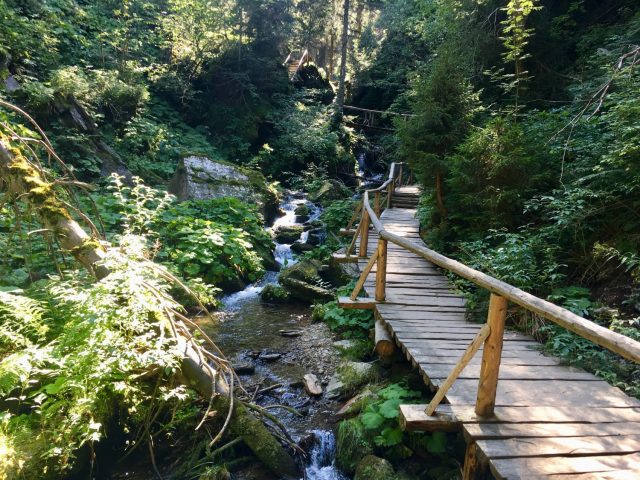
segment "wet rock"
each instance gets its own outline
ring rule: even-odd
[[[332,399],[339,399],[345,397],[345,385],[340,379],[339,375],[333,375],[330,379],[328,384],[326,388],[326,394],[327,398]]]
[[[276,284],[267,284],[263,289],[260,294],[261,300],[268,303],[286,303],[289,299],[289,295],[288,291],[281,286]]]
[[[303,227],[304,231],[307,231],[319,228],[323,228],[324,226],[323,222],[320,220],[316,220],[312,221],[303,223]]]
[[[181,160],[169,184],[169,191],[177,196],[179,200],[198,200],[225,197],[232,197],[250,203],[258,204],[267,220],[275,216],[279,207],[277,192],[270,187],[262,174],[256,171],[247,169],[213,160],[206,157],[192,155],[186,157]]]
[[[344,339],[346,340],[340,340],[333,342],[333,346],[338,349],[348,349],[357,347],[358,343],[356,340]]]
[[[345,198],[351,196],[350,190],[340,181],[332,179],[327,179],[317,189],[309,193],[308,197],[311,202],[326,205],[332,201]]]
[[[309,451],[313,446],[316,441],[316,434],[312,432],[303,436],[298,443],[298,446],[304,450],[305,451]]]
[[[323,391],[322,387],[319,382],[317,377],[313,374],[305,374],[303,378],[304,386],[306,392],[311,396],[318,396],[322,395]]]
[[[249,363],[244,363],[246,364],[240,364],[233,367],[234,371],[239,375],[249,375],[254,373],[255,371],[255,367],[254,365]]]
[[[319,301],[328,301],[333,299],[333,293],[329,290],[318,285],[320,279],[318,270],[322,266],[321,262],[313,259],[309,259],[300,262],[290,267],[283,270],[280,275],[280,284],[288,291],[292,298],[308,303],[313,303]]]
[[[327,391],[327,397],[335,399],[343,399],[351,395],[361,387],[375,380],[378,374],[377,368],[373,365],[365,362],[354,362],[349,361],[341,363],[337,371],[331,379]]]
[[[395,473],[392,465],[387,460],[371,455],[366,455],[358,464],[355,475],[354,480],[388,480],[394,477]]]
[[[315,247],[312,245],[298,241],[291,245],[291,250],[295,253],[304,253],[309,251],[314,250]]]
[[[297,337],[301,336],[304,333],[300,330],[279,330],[280,335],[284,337],[291,337],[289,338]]]
[[[310,245],[317,246],[323,244],[326,237],[326,234],[323,228],[315,228],[310,230],[308,236],[307,243]]]
[[[273,362],[278,360],[282,357],[282,353],[262,353],[258,358],[263,361],[268,362]]]
[[[309,207],[305,204],[300,204],[295,208],[294,213],[297,216],[303,216],[301,215],[309,216],[311,212]]]
[[[274,233],[274,238],[277,242],[285,244],[291,244],[300,239],[303,231],[303,226],[280,226]]]
[[[334,414],[338,418],[344,418],[355,415],[359,412],[362,407],[362,404],[369,399],[373,399],[377,397],[377,395],[371,391],[367,389],[345,402],[344,405]]]

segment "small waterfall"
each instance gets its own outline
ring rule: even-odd
[[[280,207],[285,214],[275,220],[274,224],[267,231],[273,231],[280,227],[301,225],[301,223],[296,221],[295,211],[298,206],[305,205],[309,208],[309,221],[313,221],[318,219],[322,212],[321,208],[305,199],[292,194],[285,197]],[[222,300],[223,305],[229,310],[235,310],[243,303],[249,300],[256,298],[267,284],[276,283],[278,276],[277,272],[267,272],[262,279],[246,287],[244,290],[225,296]],[[276,262],[283,267],[289,266],[295,264],[296,260],[291,249],[291,244],[276,243],[274,254]],[[300,241],[304,243],[308,238],[309,232],[305,230],[302,234]]]
[[[346,480],[346,477],[339,471],[335,465],[336,443],[333,433],[329,431],[314,430],[315,441],[313,447],[309,453],[308,465],[305,469],[305,480]]]

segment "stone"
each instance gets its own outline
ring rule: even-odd
[[[276,216],[279,205],[277,194],[273,189],[269,187],[265,178],[259,172],[214,160],[203,156],[190,155],[181,160],[169,184],[169,192],[175,194],[179,201],[190,200],[200,200],[224,197],[233,197],[245,202],[259,205],[266,220]]]
[[[291,244],[300,239],[303,231],[303,226],[282,226],[275,230],[274,235],[275,240],[280,243],[285,244]]]
[[[260,297],[263,302],[268,303],[286,303],[289,299],[289,295],[288,291],[281,286],[276,284],[267,284],[260,293]]]
[[[290,267],[283,269],[279,278],[280,283],[289,293],[293,299],[308,303],[313,303],[319,301],[331,301],[334,297],[333,292],[316,284],[320,278],[318,270],[323,265],[320,261],[313,259],[306,259]]]
[[[310,210],[307,204],[301,204],[296,207],[294,211],[295,215],[310,215]]]
[[[358,342],[355,340],[347,339],[343,339],[345,340],[341,340],[335,341],[333,342],[333,346],[338,349],[346,350],[358,346]]]
[[[355,475],[354,480],[387,480],[392,479],[395,475],[395,473],[392,465],[386,460],[370,454],[365,456],[358,464]]]
[[[312,245],[298,241],[291,245],[291,250],[295,253],[303,253],[314,250],[315,247]]]
[[[303,335],[303,331],[299,330],[279,330],[279,334],[284,337],[293,338]]]
[[[323,392],[322,386],[320,384],[316,375],[312,374],[305,374],[303,378],[304,387],[306,392],[311,396],[321,396]]]
[[[308,244],[316,246],[320,245],[325,242],[326,234],[323,228],[315,228],[309,231],[307,241]]]
[[[264,361],[267,362],[273,362],[279,360],[282,356],[282,354],[278,353],[264,353],[260,354],[259,359]]]
[[[309,193],[308,197],[311,202],[320,204],[324,206],[333,201],[346,198],[351,196],[351,191],[340,181],[332,179],[327,179],[314,191]]]
[[[250,375],[254,373],[255,371],[255,367],[253,364],[247,363],[245,364],[234,365],[233,370],[239,375]]]
[[[340,389],[335,398],[343,398],[352,394],[361,387],[376,380],[378,373],[377,368],[372,364],[364,362],[345,361],[338,366],[335,376],[337,381],[340,385]]]
[[[326,394],[327,398],[332,399],[339,399],[345,396],[344,389],[345,385],[340,379],[339,375],[333,375],[330,379],[328,384],[326,388]]]
[[[346,418],[358,414],[362,406],[360,403],[365,401],[370,398],[374,399],[377,397],[375,393],[367,389],[348,400],[344,404],[334,415],[338,418]]]

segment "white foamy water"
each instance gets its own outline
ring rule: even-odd
[[[315,442],[313,447],[309,453],[308,463],[305,469],[305,475],[304,480],[347,480],[347,478],[339,471],[335,465],[336,447],[336,442],[333,433],[329,431],[315,430],[312,432],[315,436]]]

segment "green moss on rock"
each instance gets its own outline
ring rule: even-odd
[[[393,480],[395,477],[393,466],[386,460],[372,455],[366,455],[359,463],[356,469],[354,480]]]

